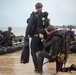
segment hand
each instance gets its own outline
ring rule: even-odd
[[[43,34],[39,34],[39,36],[41,39],[45,37],[44,36]]]

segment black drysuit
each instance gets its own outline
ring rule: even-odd
[[[56,71],[59,71],[62,67],[63,62],[59,63],[61,62],[58,62],[57,58],[53,59],[51,56],[50,54],[49,56],[49,51],[51,46],[56,43],[60,41],[62,38],[60,36],[56,35],[54,35],[54,33],[48,37],[44,43],[43,41],[44,51],[41,51],[38,56],[38,71],[42,71],[43,64],[44,58],[50,59],[48,60],[52,62],[55,61],[56,61]],[[61,44],[60,45],[61,47]],[[60,49],[60,48],[59,47],[59,49]],[[56,50],[56,49],[55,48],[55,50]],[[51,64],[51,66],[52,66],[52,65]]]

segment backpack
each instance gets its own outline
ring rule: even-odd
[[[57,35],[57,36],[61,37],[61,40],[56,43],[54,43],[50,48],[50,52],[49,50],[50,54],[56,54],[58,58],[59,62],[62,62],[63,60],[60,59],[64,59],[64,64],[65,63],[66,63],[68,57],[68,53],[70,46],[69,48],[69,44],[67,32],[66,30],[57,30],[54,34],[53,36]],[[52,50],[52,51],[51,52],[51,50]],[[63,58],[63,56],[64,56],[64,57]]]
[[[12,32],[7,31],[3,31],[2,33],[3,37],[3,41],[2,39],[3,43],[2,42],[3,46],[10,45],[8,46],[12,45],[12,41],[13,41],[15,36],[14,35]]]
[[[30,36],[34,36],[32,35],[37,34],[41,32],[48,26],[49,26],[49,19],[46,17],[48,17],[48,13],[46,12],[33,12],[33,14],[35,18],[35,22],[32,26],[30,32]],[[27,21],[28,24],[30,19],[30,18],[28,18]]]
[[[60,50],[60,52],[59,56],[61,56],[61,54],[65,54],[64,63],[64,65],[67,61],[68,56],[68,52],[70,48],[70,44],[68,38],[68,32],[65,30],[59,30],[56,32],[56,36],[57,35],[61,37],[62,37],[62,50]],[[60,39],[60,41],[61,41],[61,40]]]

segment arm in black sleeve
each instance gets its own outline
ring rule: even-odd
[[[48,38],[47,37],[47,34],[45,30],[45,29],[41,32],[39,33],[44,35],[44,39]]]
[[[30,18],[28,25],[26,29],[26,35],[30,34],[30,29],[31,31],[32,26],[34,23],[34,18],[35,20],[34,15],[31,15]]]
[[[43,44],[45,48],[48,47],[61,40],[61,37],[57,36],[55,36],[47,42],[44,42]]]

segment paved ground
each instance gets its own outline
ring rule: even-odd
[[[33,64],[31,58],[30,59],[30,63],[26,64],[22,64],[20,63],[20,59],[21,51],[18,52],[9,54],[3,55],[0,56],[0,75],[40,75],[40,74],[34,72]],[[55,73],[55,63],[48,63],[44,65],[43,68],[44,73],[42,75],[53,75],[51,74]],[[76,64],[76,54],[70,54],[69,57],[68,61],[66,65],[66,66],[70,66],[72,64]],[[72,73],[68,72],[66,73],[60,72],[57,74],[55,75],[76,75],[76,73],[74,70]]]

